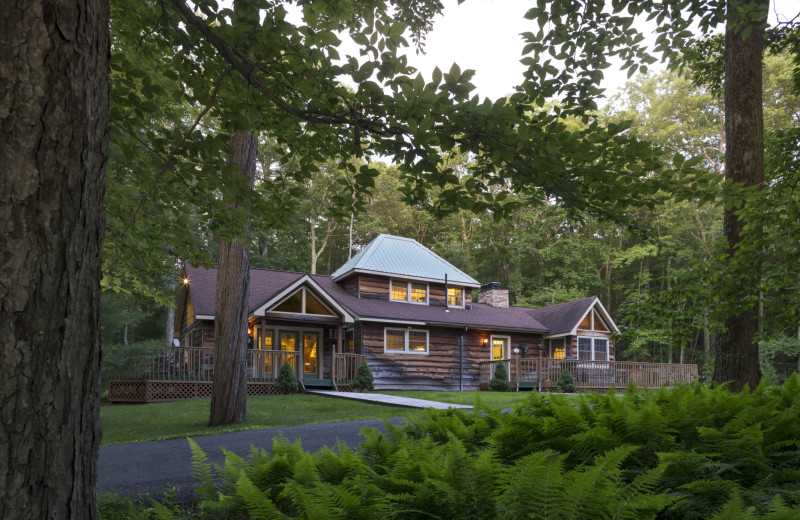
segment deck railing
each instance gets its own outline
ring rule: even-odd
[[[555,390],[557,382],[564,369],[571,371],[577,390],[606,390],[612,387],[623,389],[632,381],[638,388],[659,388],[665,385],[671,387],[680,382],[693,382],[698,380],[698,365],[688,364],[650,363],[617,361],[594,361],[569,359],[536,358],[502,359],[508,373],[512,388],[519,388],[521,383],[539,383],[542,390]],[[483,389],[492,378],[498,361],[481,361],[480,366],[480,384]]]
[[[151,380],[156,381],[162,380],[175,381],[211,381],[213,377],[214,365],[214,347],[166,347],[155,354],[146,355],[142,360],[137,374],[133,379]],[[247,349],[247,381],[270,382],[275,380],[281,367],[285,362],[289,362],[296,374],[299,351],[267,350]]]
[[[361,354],[345,353],[333,353],[332,375],[332,379],[335,387],[349,384],[355,376],[358,368],[362,362],[366,361],[366,356]]]

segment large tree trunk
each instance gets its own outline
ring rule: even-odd
[[[99,334],[101,248],[104,231],[103,189],[108,146],[108,96],[109,18],[107,2],[87,0],[58,3],[33,0],[20,0],[4,6],[0,30],[0,277],[0,518],[96,518],[94,490],[99,442],[98,407],[100,349]]]
[[[246,241],[238,238],[228,239],[221,237],[216,288],[214,371],[209,426],[242,422],[246,416],[246,361],[248,337],[249,272],[250,268],[249,252]],[[237,132],[230,137],[233,153],[229,161],[240,166],[240,175],[247,177],[247,181],[252,187],[257,157],[257,141],[253,133]],[[236,200],[229,200],[226,205],[233,210],[241,204]]]
[[[762,186],[764,177],[763,109],[762,101],[762,69],[763,35],[767,11],[763,10],[763,18],[744,23],[735,19],[735,7],[740,6],[742,0],[729,0],[727,7],[728,14],[725,45],[725,107],[726,177],[748,186]],[[758,308],[749,304],[737,315],[725,319],[726,332],[721,336],[716,351],[714,380],[718,382],[731,381],[731,391],[741,390],[745,384],[749,384],[751,389],[757,385],[761,377],[755,334],[758,326]],[[744,238],[742,234],[744,223],[737,215],[739,206],[726,209],[724,215],[724,233],[727,240],[729,257],[736,255],[736,247]],[[740,298],[751,296],[757,289],[759,268],[749,272],[749,278],[740,283],[741,291]],[[767,6],[769,0],[758,0],[759,4]],[[742,38],[745,31],[749,32],[748,38]]]

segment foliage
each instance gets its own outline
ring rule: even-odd
[[[139,379],[143,374],[143,362],[163,351],[164,346],[162,342],[147,341],[128,345],[114,344],[102,344],[101,377],[102,386],[106,386],[109,380],[116,379]]]
[[[297,378],[291,365],[287,360],[281,367],[277,378],[275,382],[275,388],[280,392],[284,394],[290,394],[297,393],[299,390]]]
[[[787,375],[800,370],[800,337],[781,334],[770,339],[759,342],[759,352],[762,371],[766,380],[773,383],[778,384],[782,383],[787,379]]]
[[[509,376],[504,363],[502,361],[498,361],[495,365],[494,374],[488,385],[488,389],[492,391],[509,392],[511,389],[509,381]]]
[[[794,518],[800,509],[800,376],[794,375],[781,387],[760,386],[754,392],[730,393],[724,384],[713,389],[694,384],[647,393],[630,387],[623,396],[586,394],[574,400],[561,395],[533,394],[510,415],[478,404],[475,410],[426,411],[401,428],[386,423],[386,435],[366,428],[364,441],[355,452],[343,444],[311,454],[281,438],[274,440],[272,453],[254,448],[245,460],[228,453],[226,465],[216,470],[223,483],[212,496],[201,497],[200,516],[204,518],[338,518],[425,517],[529,518]],[[204,471],[200,482],[211,480]]]
[[[561,374],[557,382],[557,388],[560,393],[576,393],[576,388],[574,383],[574,379],[571,373],[568,369],[564,369]]]
[[[369,367],[366,361],[363,361],[359,366],[356,374],[350,385],[352,388],[360,392],[367,391],[371,391],[374,389],[373,380],[373,376]]]

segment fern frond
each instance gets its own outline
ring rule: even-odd
[[[246,475],[242,474],[236,484],[236,493],[243,501],[251,518],[255,520],[275,520],[285,518],[277,509],[275,505],[264,493],[260,491]]]
[[[217,493],[214,476],[211,469],[213,467],[208,462],[207,456],[197,443],[191,438],[187,438],[192,456],[192,462],[191,466],[193,478],[198,482],[196,493],[201,500],[206,499],[213,499]]]

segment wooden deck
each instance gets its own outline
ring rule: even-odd
[[[556,384],[564,369],[571,371],[577,391],[606,391],[612,388],[625,389],[631,381],[639,388],[659,388],[663,386],[674,387],[677,383],[698,381],[698,365],[687,364],[647,363],[619,361],[593,361],[570,359],[534,358],[501,359],[508,371],[512,389],[516,390],[539,387],[541,391],[557,391]],[[485,390],[494,374],[497,361],[481,361],[480,366],[480,387]]]
[[[214,370],[214,349],[210,347],[166,347],[160,351],[144,357],[132,375],[110,380],[108,399],[112,402],[148,402],[210,397]],[[286,361],[293,367],[295,374],[299,374],[300,352],[294,351],[249,349],[247,353],[247,395],[269,395],[279,393],[273,388],[281,367]],[[359,354],[333,353],[331,377],[336,388],[343,391],[350,391],[349,383],[355,376],[358,366],[367,358]]]

